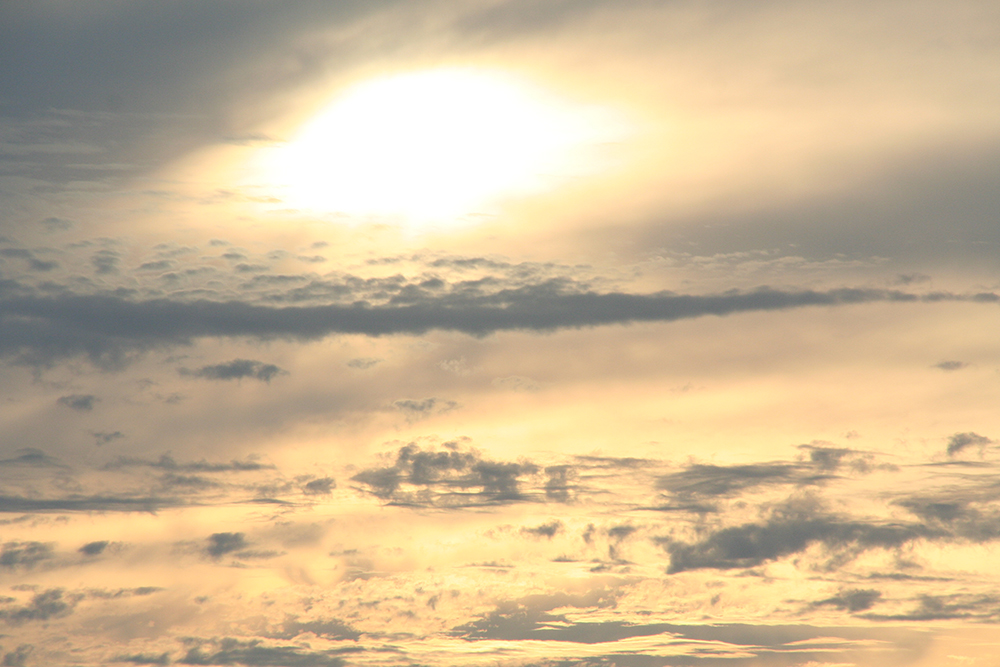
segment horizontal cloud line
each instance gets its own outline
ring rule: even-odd
[[[0,496],[0,513],[39,512],[69,512],[73,511],[88,512],[142,512],[155,513],[159,510],[184,504],[175,499],[150,497],[140,498],[106,496],[80,497],[53,499],[28,498],[17,496]]]
[[[205,337],[235,337],[316,339],[335,334],[387,335],[394,334],[421,334],[433,330],[457,331],[476,336],[511,330],[541,331],[638,322],[667,322],[710,315],[721,316],[750,312],[785,310],[809,306],[834,306],[883,302],[927,302],[956,301],[997,303],[1000,297],[992,292],[966,295],[941,292],[920,295],[892,290],[845,288],[822,291],[784,291],[765,288],[754,291],[704,295],[681,295],[670,292],[647,294],[576,292],[555,292],[543,286],[530,286],[486,296],[425,297],[404,305],[371,305],[366,302],[330,305],[273,307],[237,301],[184,301],[164,299],[136,301],[112,295],[10,296],[0,300],[0,355],[20,354],[27,361],[37,362],[84,353],[97,360],[136,349],[188,342]]]

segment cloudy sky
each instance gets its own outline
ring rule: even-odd
[[[1000,5],[985,0],[856,2],[696,0],[288,0],[6,0],[0,8],[0,662],[9,666],[74,665],[757,667],[989,667],[1000,663],[1000,410]]]

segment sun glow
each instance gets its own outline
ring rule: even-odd
[[[285,201],[295,207],[419,225],[431,223],[455,224],[471,214],[489,213],[505,199],[549,190],[568,180],[601,170],[609,164],[607,145],[621,139],[626,125],[609,109],[569,103],[507,77],[468,69],[442,69],[394,76],[370,81],[349,89],[310,122],[271,160],[271,181],[283,187]]]

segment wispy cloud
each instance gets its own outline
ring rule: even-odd
[[[180,374],[189,376],[214,380],[240,380],[246,378],[254,379],[269,383],[275,377],[279,375],[285,375],[289,373],[273,364],[269,364],[254,360],[236,359],[226,363],[205,366],[194,370],[184,368],[180,369]]]

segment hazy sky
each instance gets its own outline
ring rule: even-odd
[[[0,658],[4,666],[101,665],[684,667],[988,667],[1000,664],[1000,342],[1000,4],[985,1],[921,2],[498,0],[318,1],[206,0],[7,0],[0,5]]]

